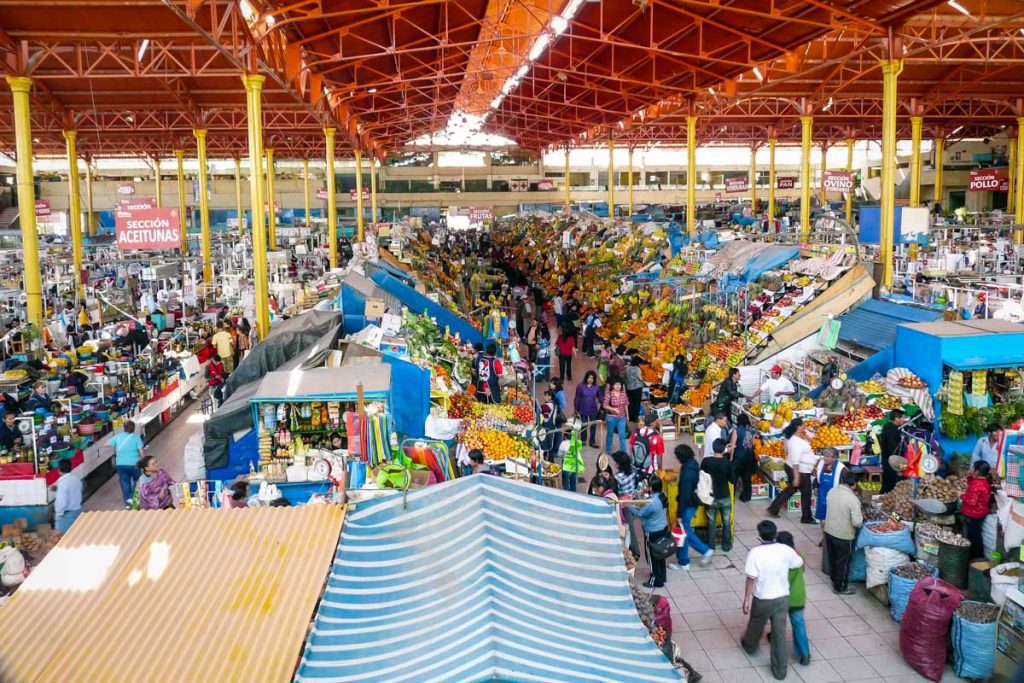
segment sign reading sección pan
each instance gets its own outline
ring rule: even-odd
[[[115,210],[117,242],[118,250],[175,249],[181,246],[180,222],[178,209],[170,208],[146,208],[134,210]]]
[[[796,177],[778,177],[776,180],[776,189],[795,189],[796,183]]]
[[[1008,191],[1008,181],[1004,173],[1001,169],[970,170],[969,190],[973,192],[988,191],[995,191],[1004,192]]]
[[[824,173],[823,184],[825,192],[851,193],[854,188],[854,177],[852,173],[840,171],[826,171]]]

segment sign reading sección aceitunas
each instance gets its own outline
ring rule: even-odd
[[[115,211],[117,245],[119,250],[135,250],[180,248],[181,244],[180,222],[178,209],[170,208],[145,208],[139,209]]]

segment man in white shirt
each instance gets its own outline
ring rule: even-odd
[[[83,484],[81,479],[72,472],[72,463],[70,459],[61,459],[59,466],[61,474],[56,483],[55,504],[55,531],[65,534],[72,524],[82,511]]]
[[[556,318],[556,322],[559,329],[562,327],[564,303],[560,293],[552,299],[552,308]]]
[[[748,551],[745,568],[746,580],[743,613],[749,615],[748,625],[741,640],[742,647],[750,655],[756,654],[766,621],[771,621],[771,667],[773,675],[777,680],[785,679],[788,667],[788,643],[785,636],[788,617],[789,593],[789,570],[803,567],[803,559],[791,548],[775,541],[777,528],[773,522],[765,520],[758,523],[757,530],[762,544]]]
[[[779,402],[795,394],[796,392],[795,387],[791,381],[782,375],[782,368],[778,365],[774,365],[770,370],[770,376],[753,395],[752,399],[764,393],[764,400],[768,402]]]
[[[726,440],[729,446],[726,454],[731,454],[735,444],[735,430],[730,434],[727,428],[728,423],[726,414],[721,412],[713,414],[713,421],[705,428],[705,439],[702,458],[709,458],[714,456],[713,447],[714,442],[719,439]]]

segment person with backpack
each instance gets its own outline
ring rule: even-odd
[[[631,459],[625,451],[618,451],[611,456],[616,468],[615,477],[617,495],[620,500],[628,500],[633,498],[637,487],[637,480]],[[622,509],[629,538],[628,546],[635,558],[639,558],[639,546],[632,523],[633,517],[632,508],[628,507]]]
[[[600,317],[595,309],[585,320],[584,326],[583,351],[592,359],[595,355],[595,348],[596,334],[602,325]]]
[[[670,565],[669,569],[689,571],[689,552],[690,546],[702,556],[701,565],[706,567],[715,553],[693,532],[692,521],[700,502],[697,496],[697,489],[700,476],[700,469],[692,447],[682,444],[675,447],[674,453],[680,464],[679,484],[677,497],[678,517],[676,523],[683,530],[685,535],[677,550],[677,564]]]
[[[685,382],[688,371],[685,358],[682,354],[678,354],[674,360],[672,366],[670,373],[669,390],[669,405],[675,405],[679,403],[686,388]]]
[[[658,417],[651,413],[644,416],[644,425],[634,432],[628,442],[634,468],[640,472],[649,475],[661,468],[665,451],[664,440],[656,428]]]
[[[476,395],[477,400],[483,403],[500,403],[500,379],[503,373],[501,361],[495,357],[497,352],[497,346],[492,342],[487,345],[484,356],[477,355],[476,367],[478,379]]]
[[[713,445],[713,457],[702,460],[700,468],[710,476],[713,502],[707,506],[708,527],[708,546],[713,549],[716,544],[718,518],[721,517],[722,525],[722,551],[728,553],[732,548],[732,501],[730,485],[735,483],[736,476],[733,464],[726,456],[729,444],[723,439],[717,439]]]
[[[757,460],[753,445],[753,440],[756,432],[751,425],[749,417],[745,413],[738,416],[735,431],[736,439],[732,458],[737,476],[737,498],[742,502],[750,502],[752,495],[752,476],[757,472]]]
[[[541,441],[540,447],[546,460],[552,461],[553,457],[558,451],[562,441],[562,434],[559,430],[565,422],[553,390],[549,388],[544,393],[545,401],[540,408],[541,422],[541,427],[547,432]]]
[[[580,439],[577,431],[573,430],[567,445],[564,441],[561,450],[564,451],[562,462],[562,483],[563,489],[574,493],[578,492],[578,484],[579,476],[585,472],[585,464],[583,456],[583,443]]]
[[[652,543],[656,543],[670,535],[667,519],[668,500],[661,481],[658,477],[652,477],[650,483],[651,487],[649,504],[641,506],[630,506],[631,513],[640,519],[645,536],[645,548],[648,564],[651,570],[651,576],[643,586],[650,588],[659,588],[664,587],[666,578],[666,562],[663,557],[659,558],[652,550]]]

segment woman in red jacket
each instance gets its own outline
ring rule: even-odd
[[[990,465],[984,461],[977,461],[967,476],[967,488],[961,499],[961,511],[967,522],[967,537],[971,544],[971,559],[984,557],[984,549],[982,532],[984,521],[990,511],[990,505],[992,496],[990,474]]]

